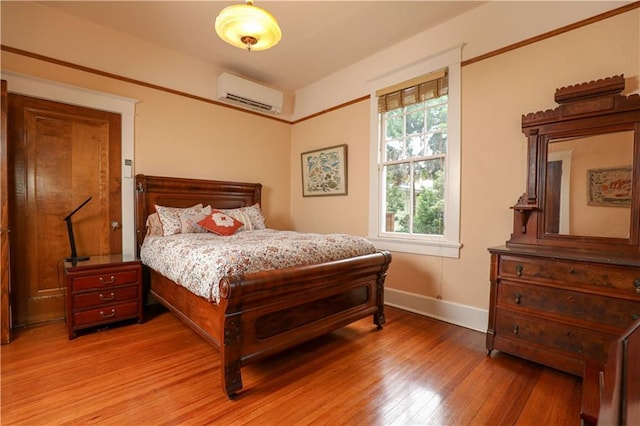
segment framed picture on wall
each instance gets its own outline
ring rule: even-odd
[[[344,144],[301,153],[303,197],[317,196],[347,195],[347,145]]]
[[[631,203],[632,172],[630,167],[622,167],[620,168],[608,168],[592,169],[588,170],[588,205],[595,206],[612,206],[629,207]]]

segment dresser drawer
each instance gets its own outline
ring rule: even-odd
[[[635,297],[640,301],[640,293],[638,293],[640,285],[640,270],[631,267],[627,268],[618,266],[559,260],[534,258],[503,255],[500,258],[498,276],[505,278],[525,279],[542,282],[551,282],[589,286],[597,286],[604,289],[612,289],[620,292],[628,296]]]
[[[498,309],[496,321],[496,335],[500,335],[504,338],[511,338],[544,346],[554,350],[564,351],[582,359],[594,360],[605,364],[610,343],[615,340],[615,336],[595,331],[591,329],[586,329],[527,315],[521,315]]]
[[[498,292],[498,305],[514,310],[521,309],[542,311],[549,314],[577,319],[620,328],[620,333],[640,317],[640,301],[617,299],[592,294],[559,289],[540,285],[531,285],[506,281],[502,280],[499,285]]]
[[[140,278],[138,271],[140,269],[121,269],[99,274],[74,277],[72,284],[72,290],[75,291],[99,289],[105,287],[118,286],[128,284],[134,284],[139,282]]]
[[[72,296],[74,309],[82,309],[94,306],[100,306],[109,304],[118,303],[129,300],[137,300],[138,296],[138,285],[130,285],[132,286],[114,288],[95,291],[94,292],[75,294]]]
[[[78,327],[93,324],[99,324],[105,322],[111,322],[138,316],[138,302],[133,302],[115,305],[83,311],[73,313],[74,325]]]

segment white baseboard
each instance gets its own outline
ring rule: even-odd
[[[390,288],[385,288],[385,304],[394,307],[436,319],[485,333],[487,329],[488,321],[488,311],[482,309],[447,301]]]

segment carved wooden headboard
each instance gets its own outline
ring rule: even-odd
[[[170,177],[150,176],[138,174],[135,181],[136,195],[135,211],[136,217],[136,252],[139,256],[139,251],[146,234],[146,220],[149,215],[155,212],[155,205],[178,207],[189,207],[199,203],[217,208],[236,208],[248,206],[261,202],[262,185],[258,183],[247,183]]]

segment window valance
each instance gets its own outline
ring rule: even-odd
[[[383,113],[394,109],[439,97],[448,93],[448,85],[447,70],[443,69],[438,71],[421,76],[405,82],[394,85],[376,92],[378,99],[378,112]]]

